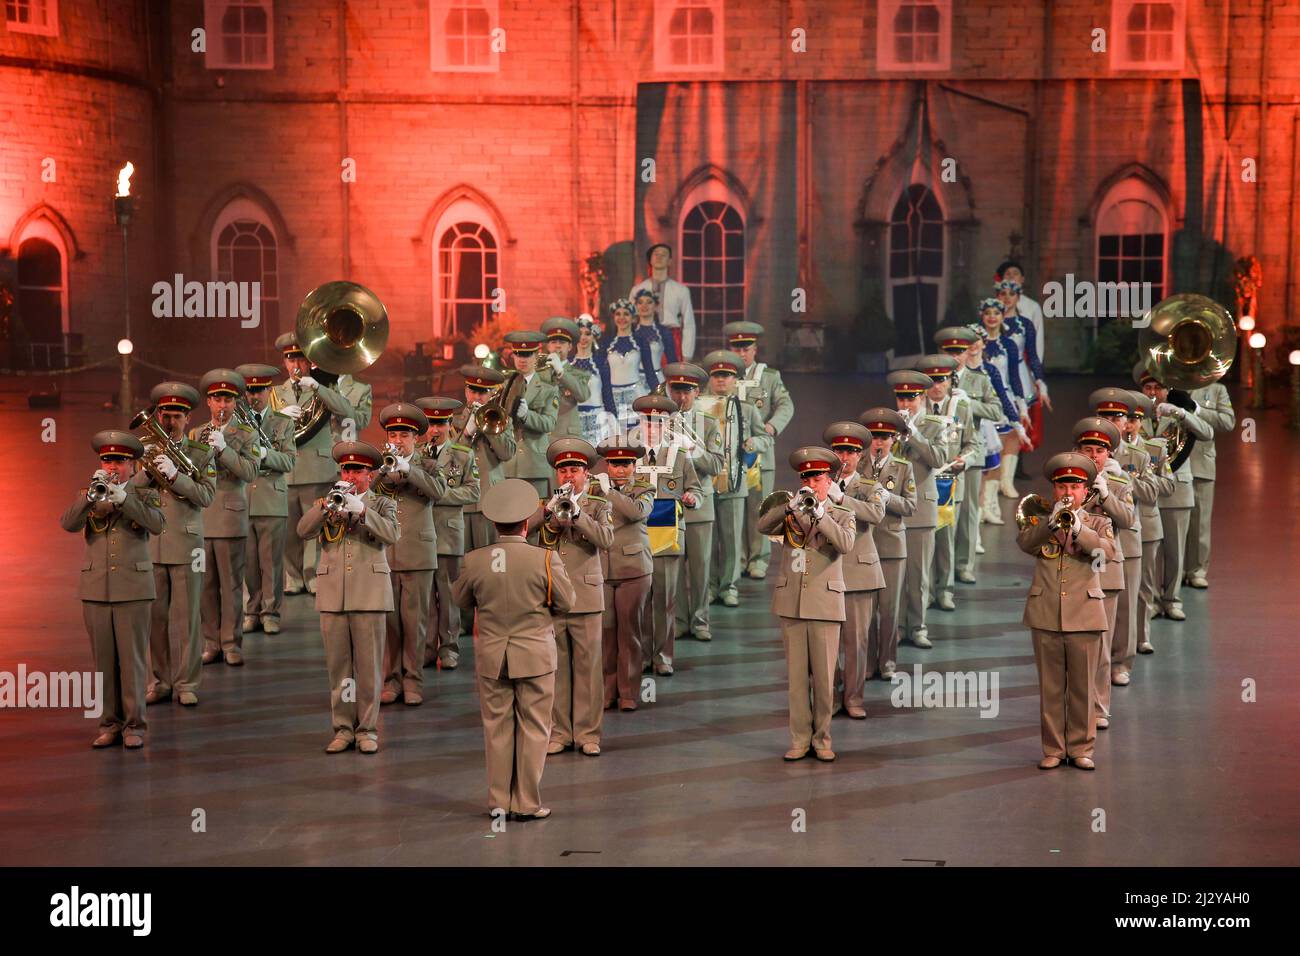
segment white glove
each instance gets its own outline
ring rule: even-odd
[[[396,464],[394,469],[398,474],[407,475],[410,471],[410,458],[408,457],[395,456],[396,458]]]
[[[472,413],[467,417],[465,426],[463,430],[463,436],[472,438],[475,434],[477,429],[476,419]]]
[[[259,464],[266,459],[269,453],[269,449],[263,446],[259,446],[256,448]]]
[[[343,510],[346,513],[359,516],[363,514],[365,509],[364,503],[360,496],[352,493],[345,494],[346,503]]]
[[[319,388],[319,383],[312,377],[309,374],[299,379],[299,384],[304,387],[314,389]]]
[[[1106,463],[1103,469],[1104,472],[1118,476],[1124,475],[1124,468],[1113,458],[1109,458]]]
[[[121,505],[125,500],[127,492],[127,487],[126,483],[119,484],[110,482],[107,500],[114,505]]]
[[[1093,482],[1092,487],[1097,490],[1100,501],[1104,501],[1108,498],[1110,493],[1109,484],[1104,473],[1098,473]]]
[[[545,510],[551,513],[555,513],[559,502],[564,496],[558,491],[552,495],[547,504]]]
[[[529,408],[526,399],[521,398],[517,407],[516,414],[516,418],[521,419],[522,420],[528,413]]]
[[[284,406],[280,410],[281,413],[291,418],[296,422],[300,420],[304,412],[301,406],[294,404]]]
[[[1179,407],[1166,402],[1158,403],[1157,410],[1157,414],[1161,417],[1171,417],[1182,418],[1185,414],[1185,410]]]
[[[969,398],[968,393],[962,389],[953,387],[951,390],[950,394],[956,398],[960,399]]]
[[[1014,401],[1019,417],[1023,419],[1028,417],[1028,409],[1026,401],[1022,398],[1015,396]]]
[[[92,479],[101,479],[107,482],[112,482],[112,477],[106,469],[99,469],[93,474]]]
[[[819,500],[812,514],[814,521],[818,521],[825,515],[826,507],[824,500]]]
[[[178,472],[177,465],[166,455],[160,455],[154,456],[153,463],[168,481],[174,480]]]
[[[592,480],[598,485],[601,490],[602,495],[606,496],[609,494],[610,484],[609,476],[605,473],[600,473],[592,476]]]
[[[334,483],[332,490],[338,491],[342,491],[350,494],[352,487],[351,483],[345,480],[339,480]]]
[[[223,432],[219,429],[213,429],[208,436],[207,443],[213,448],[219,452],[223,450],[228,446]]]
[[[839,480],[831,482],[828,491],[828,496],[834,503],[840,503],[844,497],[844,490]]]
[[[1054,504],[1048,519],[1054,518],[1070,503],[1071,499],[1067,498],[1062,498],[1057,500]]]
[[[548,364],[557,376],[561,375],[563,370],[563,362],[558,353],[550,353],[547,358]]]

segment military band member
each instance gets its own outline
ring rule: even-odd
[[[715,481],[723,466],[723,447],[717,419],[696,407],[700,388],[710,378],[705,370],[691,363],[671,363],[663,369],[669,396],[680,409],[672,421],[672,427],[679,437],[683,450],[689,455],[700,482],[700,506],[685,513],[686,552],[684,570],[676,603],[675,629],[677,636],[689,634],[702,641],[711,640],[708,594],[715,526]]]
[[[309,439],[297,443],[297,459],[288,479],[288,526],[294,529],[314,502],[328,491],[337,472],[331,450],[338,441],[355,439],[370,422],[372,415],[372,391],[369,385],[355,380],[349,375],[341,375],[333,387],[320,384],[311,374],[313,367],[300,348],[293,331],[277,337],[276,347],[282,354],[289,379],[274,389],[271,400],[272,407],[295,421],[295,434],[312,399],[317,399],[328,415],[328,427],[323,426]],[[286,594],[315,593],[314,565],[307,555],[308,543],[290,533],[285,548]]]
[[[257,419],[257,426],[269,441],[255,443],[259,460],[255,479],[248,485],[249,529],[246,552],[244,617],[242,627],[245,633],[262,629],[270,636],[280,632],[280,618],[284,589],[284,555],[287,539],[288,494],[286,477],[296,464],[297,452],[292,419],[270,408],[271,389],[278,370],[270,365],[246,364],[235,370],[245,378],[248,401]]]
[[[916,511],[918,499],[912,464],[894,449],[899,436],[907,431],[906,419],[895,409],[877,407],[866,410],[858,419],[871,435],[870,445],[860,461],[859,468],[868,484],[880,484],[886,491],[885,517],[871,529],[884,580],[875,615],[870,624],[864,668],[868,679],[878,671],[883,680],[890,681],[896,671],[899,636],[898,621],[908,548],[905,523]]]
[[[1216,474],[1216,452],[1214,438],[1207,441],[1198,440],[1190,455],[1193,485],[1194,506],[1191,512],[1185,559],[1186,583],[1193,588],[1202,589],[1209,587],[1207,578],[1211,541],[1211,522]],[[1196,406],[1196,415],[1217,433],[1233,432],[1236,423],[1235,414],[1228,391],[1220,381],[1190,391],[1190,395]]]
[[[952,390],[958,364],[955,358],[945,354],[934,354],[921,357],[916,369],[929,377],[933,383],[928,390],[923,404],[930,414],[947,420],[951,458],[941,470],[951,481],[947,499],[951,506],[947,524],[936,528],[934,559],[931,568],[933,601],[941,610],[950,611],[955,610],[953,591],[954,587],[956,524],[966,492],[965,483],[967,474],[982,464],[984,453],[975,425],[972,406],[963,394],[955,394]]]
[[[437,560],[424,655],[425,667],[436,662],[440,669],[453,670],[459,665],[461,617],[459,608],[451,598],[451,586],[458,575],[465,550],[466,534],[464,508],[479,503],[480,485],[469,446],[451,441],[449,437],[450,421],[453,414],[464,406],[459,400],[439,397],[417,399],[416,404],[425,414],[429,423],[422,452],[448,485],[446,492],[435,500],[433,505],[437,550]]]
[[[1145,422],[1155,420],[1155,403],[1142,392],[1133,391],[1132,420],[1124,427],[1127,439],[1140,446],[1151,458],[1151,466],[1144,479],[1138,482],[1134,492],[1139,504],[1142,549],[1141,578],[1137,602],[1135,639],[1137,653],[1149,654],[1155,652],[1150,637],[1150,621],[1157,611],[1160,588],[1160,553],[1163,537],[1163,527],[1159,505],[1160,498],[1173,494],[1175,482],[1167,457],[1167,444],[1164,440],[1147,437],[1142,431]],[[1130,647],[1124,659],[1124,668],[1130,672],[1135,659],[1134,648]]]
[[[1088,511],[1110,518],[1115,554],[1100,564],[1098,576],[1104,594],[1107,628],[1103,634],[1096,665],[1094,706],[1097,712],[1096,726],[1099,730],[1108,728],[1111,711],[1111,657],[1121,598],[1127,587],[1126,567],[1130,556],[1140,560],[1140,549],[1135,545],[1140,537],[1131,480],[1111,454],[1120,446],[1120,434],[1113,422],[1096,415],[1078,420],[1073,427],[1074,450],[1090,459],[1097,470],[1089,492],[1096,497]],[[1129,552],[1124,551],[1124,536],[1129,539]]]
[[[389,548],[388,557],[394,606],[387,616],[385,635],[384,685],[380,704],[394,703],[400,694],[407,706],[417,706],[423,703],[423,666],[435,573],[438,562],[434,503],[448,491],[447,481],[416,447],[416,438],[428,430],[428,421],[422,409],[404,401],[384,407],[378,419],[386,432],[389,453],[395,457],[392,469],[378,474],[373,490],[394,500],[401,537]]]
[[[823,440],[839,460],[838,476],[832,480],[828,490],[828,499],[852,511],[855,521],[855,537],[852,550],[843,557],[845,619],[841,634],[840,652],[844,709],[853,719],[865,719],[864,699],[866,682],[871,676],[868,665],[871,656],[868,649],[870,630],[885,581],[872,531],[884,518],[889,494],[881,483],[863,477],[858,470],[863,453],[872,441],[872,434],[860,423],[844,421],[831,424],[823,433]]]
[[[462,609],[474,611],[476,640],[475,662],[485,739],[489,812],[505,810],[518,819],[541,819],[552,813],[541,804],[540,788],[552,718],[557,653],[552,613],[566,614],[574,608],[575,593],[559,554],[529,544],[525,537],[528,520],[538,506],[536,487],[520,479],[506,479],[487,488],[482,495],[482,513],[494,523],[498,537],[496,544],[467,553],[461,574],[453,585],[453,598]]]
[[[775,440],[764,426],[762,414],[755,404],[741,400],[738,393],[739,375],[745,365],[740,354],[730,350],[715,350],[704,357],[704,367],[709,374],[707,403],[714,408],[722,445],[722,465],[714,480],[715,518],[713,552],[707,598],[709,603],[719,599],[727,608],[739,605],[738,583],[743,569],[743,557],[749,530],[745,523],[750,490],[747,477],[751,464],[770,452]]]
[[[340,468],[340,480],[329,490],[332,497],[336,491],[342,502],[335,510],[326,496],[312,505],[296,526],[299,537],[316,537],[320,548],[315,605],[319,615],[329,681],[333,738],[326,747],[327,754],[339,753],[356,746],[361,753],[372,754],[378,751],[379,692],[382,679],[386,615],[395,608],[386,549],[399,541],[400,533],[395,500],[375,493],[371,486],[383,454],[367,442],[337,442],[330,453]]]
[[[602,615],[604,608],[603,554],[613,543],[613,520],[604,491],[610,480],[602,474],[589,480],[589,469],[597,460],[596,450],[581,438],[557,438],[548,448],[547,457],[555,470],[556,493],[533,514],[530,525],[536,527],[540,545],[559,554],[576,596],[569,611],[552,613],[558,655],[548,755],[577,747],[586,756],[599,756],[604,692],[602,660]]]
[[[183,706],[196,706],[203,647],[200,626],[200,608],[203,573],[196,559],[203,554],[203,510],[214,500],[216,479],[207,473],[212,447],[186,438],[189,413],[200,403],[196,389],[181,382],[163,382],[151,391],[150,398],[158,422],[171,440],[179,445],[197,470],[197,477],[186,475],[157,445],[145,449],[146,458],[152,453],[152,470],[141,470],[132,481],[136,486],[156,488],[165,522],[162,531],[148,539],[156,593],[150,613],[149,654],[152,673],[145,703],[152,704],[175,697]]]
[[[955,580],[965,583],[976,583],[976,560],[978,555],[980,512],[983,481],[983,468],[991,445],[1000,449],[1000,440],[994,427],[1003,418],[1000,400],[984,366],[983,357],[983,341],[972,328],[960,326],[949,326],[937,330],[935,340],[943,352],[955,358],[958,364],[952,383],[953,394],[960,393],[969,403],[973,419],[976,447],[974,458],[960,474],[963,486],[961,502],[957,509],[954,549]]]
[[[902,413],[909,429],[898,439],[898,453],[912,463],[918,495],[916,511],[905,521],[907,552],[899,626],[900,637],[907,636],[913,645],[920,648],[931,648],[925,616],[931,590],[931,576],[938,514],[937,487],[934,472],[948,464],[954,456],[955,443],[949,442],[950,426],[946,418],[926,413],[925,392],[932,384],[931,377],[913,370],[900,370],[889,374],[886,379],[894,392],[898,410]]]
[[[537,352],[547,337],[535,331],[511,331],[504,336],[511,349],[514,363],[524,382],[522,396],[512,421],[518,450],[504,465],[504,476],[525,479],[535,486],[540,499],[550,494],[549,481],[552,472],[546,461],[547,448],[551,439],[550,434],[557,424],[560,402],[560,390],[537,372]]]
[[[672,675],[676,625],[675,614],[682,560],[687,544],[682,528],[682,509],[697,509],[702,502],[700,482],[690,456],[674,438],[669,429],[670,416],[677,411],[677,404],[666,396],[653,394],[636,398],[632,408],[641,418],[635,429],[637,439],[648,449],[636,468],[637,476],[656,488],[656,504],[649,523],[654,563],[650,596],[645,610],[643,628],[650,638],[646,665],[660,675]]]
[[[1159,602],[1162,613],[1171,620],[1181,621],[1187,618],[1182,606],[1181,593],[1184,577],[1184,563],[1191,511],[1195,503],[1191,457],[1189,455],[1174,472],[1175,490],[1160,500],[1161,522],[1164,534],[1161,547],[1162,571]],[[1178,424],[1199,442],[1213,440],[1213,429],[1198,414],[1170,401],[1170,390],[1144,370],[1140,376],[1142,391],[1156,403],[1157,420],[1152,434],[1162,434],[1167,426]],[[1178,399],[1188,404],[1195,404],[1182,392]]]
[[[103,709],[93,747],[102,748],[121,743],[132,750],[143,746],[147,727],[145,715],[151,602],[155,599],[155,578],[147,538],[161,533],[165,524],[158,490],[132,482],[133,463],[145,453],[141,441],[129,432],[109,430],[96,433],[90,442],[101,464],[92,481],[101,482],[105,493],[100,499],[91,487],[83,489],[61,517],[61,525],[67,532],[83,534],[86,542],[79,592],[96,671],[103,675]]]
[[[770,559],[771,541],[756,530],[759,507],[773,489],[775,472],[775,439],[792,420],[794,409],[793,401],[783,382],[779,371],[757,360],[758,341],[764,333],[764,327],[755,322],[731,322],[722,327],[728,348],[741,356],[745,367],[737,382],[737,394],[740,400],[756,408],[763,420],[763,431],[774,440],[761,451],[759,462],[760,485],[748,491],[744,519],[744,548],[742,560],[746,576],[760,579],[765,577]]]
[[[604,583],[602,630],[602,650],[605,708],[610,709],[617,705],[620,712],[637,710],[643,663],[649,655],[649,635],[644,632],[644,610],[651,588],[653,565],[647,522],[654,508],[655,488],[635,475],[636,462],[645,454],[645,448],[617,435],[604,439],[598,449],[609,484],[606,494],[610,507],[613,535],[610,548],[600,553]]]
[[[1040,716],[1044,757],[1038,764],[1040,769],[1053,769],[1069,758],[1079,769],[1092,770],[1096,733],[1095,682],[1102,635],[1107,626],[1104,595],[1094,564],[1094,554],[1099,550],[1108,562],[1116,558],[1109,518],[1084,512],[1081,504],[1097,474],[1095,465],[1084,455],[1064,452],[1049,459],[1043,472],[1053,486],[1054,503],[1049,515],[1028,517],[1016,539],[1021,550],[1036,558],[1034,576],[1028,593],[1023,623],[1030,628],[1040,688]],[[1061,526],[1063,511],[1071,514],[1069,530]]]
[[[783,534],[782,565],[773,591],[772,610],[780,619],[787,661],[791,746],[783,758],[788,761],[803,760],[811,746],[818,761],[834,761],[830,729],[834,705],[833,685],[842,624],[845,619],[844,585],[842,556],[852,553],[855,537],[854,512],[827,499],[833,472],[839,468],[839,461],[831,450],[820,446],[803,446],[789,456],[790,465],[799,475],[802,489],[785,506],[774,505],[758,519],[763,534]],[[805,488],[812,492],[811,507],[805,507],[800,497]]]
[[[551,432],[552,437],[574,436],[582,437],[583,429],[578,407],[599,396],[592,393],[593,372],[569,363],[569,359],[580,336],[579,325],[572,320],[564,317],[553,317],[542,322],[541,331],[546,337],[546,355],[543,366],[538,373],[542,381],[555,387],[560,395],[556,423]]]
[[[253,428],[234,422],[233,415],[236,400],[245,390],[245,379],[232,369],[213,369],[201,379],[199,387],[212,416],[208,424],[191,430],[190,439],[207,443],[214,451],[207,471],[215,480],[215,496],[204,518],[204,578],[201,595],[201,623],[204,641],[203,664],[224,659],[229,666],[242,666],[242,619],[245,557],[249,530],[247,484],[256,479],[260,451]]]
[[[479,481],[481,494],[489,486],[500,482],[504,476],[504,465],[516,455],[517,445],[514,429],[507,427],[497,435],[479,431],[475,414],[480,407],[495,397],[491,393],[501,387],[505,380],[504,374],[498,370],[479,365],[464,365],[458,370],[464,379],[465,406],[453,413],[449,435],[452,441],[470,447],[474,477]],[[464,504],[466,524],[466,552],[495,542],[494,525],[482,515],[478,501]]]

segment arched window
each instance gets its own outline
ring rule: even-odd
[[[928,352],[937,327],[944,275],[944,227],[943,212],[934,193],[924,185],[914,183],[903,190],[891,213],[888,249],[888,269],[889,301],[896,330],[895,355],[914,355]]]
[[[696,325],[696,333],[701,345],[720,343],[722,326],[728,322],[742,320],[745,316],[745,229],[743,216],[720,182],[710,180],[692,192],[684,205],[679,238],[681,281],[689,288]]]
[[[28,357],[32,368],[54,368],[63,366],[68,332],[67,257],[62,238],[52,224],[38,217],[28,224],[18,245],[15,309],[29,345]]]
[[[1151,186],[1138,177],[1130,177],[1120,181],[1109,190],[1098,208],[1096,224],[1096,273],[1098,282],[1147,282],[1151,284],[1150,303],[1161,301],[1165,293],[1169,245],[1169,219],[1163,201]]]
[[[443,213],[435,230],[435,308],[434,333],[437,338],[470,334],[493,317],[491,307],[500,284],[500,258],[498,238],[489,224],[490,218],[476,203],[462,198],[456,201]]]
[[[234,200],[225,207],[214,222],[211,242],[213,279],[224,282],[259,283],[260,319],[264,335],[274,337],[279,329],[279,267],[278,244],[271,220],[256,203],[243,198]]]
[[[951,66],[952,0],[878,0],[877,63],[879,69],[946,69]]]
[[[723,66],[723,0],[655,0],[655,69],[661,71],[696,70],[720,70]]]
[[[205,65],[208,69],[271,69],[274,65],[272,40],[274,19],[271,0],[206,0],[205,23],[207,38]]]
[[[492,49],[493,30],[497,27],[499,17],[498,0],[430,0],[431,69],[435,71],[476,72],[492,72],[498,69],[499,54]]]
[[[1180,70],[1183,64],[1186,9],[1186,0],[1112,0],[1112,67],[1117,69]]]

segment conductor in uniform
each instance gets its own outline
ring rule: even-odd
[[[1079,769],[1093,770],[1096,732],[1095,681],[1103,634],[1108,624],[1103,591],[1094,563],[1094,553],[1100,551],[1107,562],[1117,559],[1109,517],[1087,513],[1080,507],[1098,472],[1089,457],[1069,451],[1048,459],[1043,472],[1053,487],[1054,502],[1048,514],[1027,516],[1019,528],[1017,542],[1021,550],[1037,559],[1022,622],[1030,628],[1040,688],[1040,716],[1043,753],[1039,769],[1054,769],[1068,758]]]
[[[145,453],[141,441],[129,432],[106,430],[97,433],[90,442],[102,465],[90,487],[81,490],[60,519],[65,531],[84,534],[86,545],[81,572],[80,595],[96,671],[103,674],[103,710],[93,748],[105,748],[120,742],[132,750],[143,746],[147,725],[145,717],[150,609],[156,590],[147,537],[162,533],[164,522],[158,490],[131,483],[133,464]]]
[[[522,479],[506,479],[486,489],[481,498],[482,513],[495,524],[497,543],[468,553],[453,589],[453,598],[463,610],[474,610],[476,641],[475,661],[485,738],[489,812],[508,811],[516,820],[547,818],[552,811],[542,805],[540,791],[552,716],[557,655],[552,613],[567,614],[574,608],[575,593],[559,554],[529,544],[525,536],[528,520],[539,504],[535,487]]]
[[[832,450],[819,446],[803,446],[789,456],[790,466],[799,474],[802,488],[786,505],[773,504],[758,518],[761,533],[783,535],[782,564],[773,592],[772,610],[780,619],[787,661],[791,746],[783,758],[788,761],[804,759],[811,746],[818,761],[834,761],[830,729],[834,709],[833,682],[845,612],[842,557],[852,552],[855,536],[855,518],[850,510],[827,499],[833,472],[839,470],[839,460]],[[802,496],[806,488],[812,493],[810,498]]]
[[[341,480],[303,515],[295,530],[302,539],[317,537],[320,550],[316,597],[330,686],[331,715],[334,737],[326,747],[327,754],[341,753],[355,745],[360,753],[372,754],[378,751],[379,690],[383,680],[383,657],[386,616],[394,607],[386,549],[398,542],[400,533],[394,499],[373,492],[371,485],[383,455],[368,442],[336,442],[331,455],[340,466]]]

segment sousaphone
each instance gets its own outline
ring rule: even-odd
[[[370,366],[382,355],[388,341],[389,323],[386,309],[375,293],[360,284],[347,281],[333,281],[318,286],[303,300],[296,317],[295,332],[298,345],[307,360],[314,366],[310,376],[322,385],[333,386],[343,374],[353,374]],[[295,439],[299,447],[312,439],[329,418],[329,410],[317,395],[313,395],[303,407],[303,413],[295,430]]]

